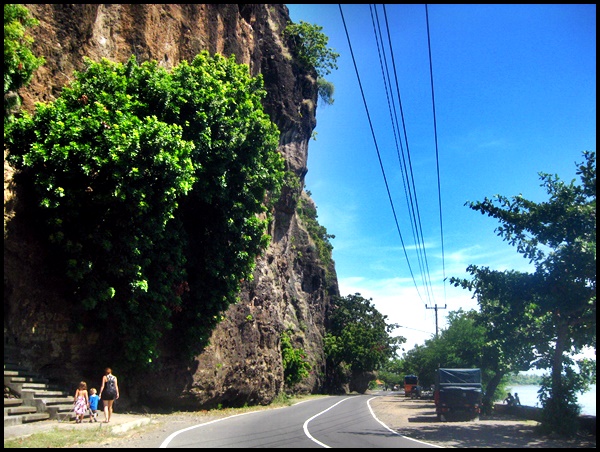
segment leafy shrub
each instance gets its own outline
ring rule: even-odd
[[[284,31],[284,35],[290,39],[296,52],[298,59],[304,64],[314,67],[319,77],[330,74],[332,70],[338,68],[336,62],[339,54],[332,49],[327,47],[329,38],[322,32],[323,27],[302,21],[297,24],[288,23]]]
[[[292,330],[286,330],[281,335],[281,345],[282,361],[284,369],[284,377],[285,383],[288,387],[292,387],[308,376],[312,367],[307,358],[305,351],[300,348],[294,348],[291,339]]]
[[[4,4],[4,64],[3,68],[4,76],[5,122],[17,109],[21,102],[15,91],[28,84],[35,70],[44,63],[44,58],[35,56],[31,50],[33,39],[30,35],[26,34],[26,28],[39,25],[39,21],[30,16],[28,9],[24,6],[19,4]],[[14,92],[14,95],[6,95],[10,92]]]
[[[262,109],[261,101],[265,94],[261,77],[251,78],[247,66],[236,64],[234,59],[202,52],[190,63],[184,61],[169,72],[153,61],[139,65],[133,57],[125,64],[86,61],[86,67],[52,104],[38,104],[34,117],[24,113],[7,130],[8,160],[17,170],[20,183],[31,188],[35,202],[35,216],[41,219],[39,228],[49,239],[56,265],[67,277],[71,303],[79,310],[93,315],[77,316],[84,329],[101,322],[107,344],[102,350],[119,350],[119,356],[109,356],[111,362],[134,368],[153,361],[159,354],[159,342],[166,332],[173,331],[165,346],[189,356],[202,350],[225,309],[236,301],[242,279],[251,279],[255,257],[270,243],[265,233],[269,218],[264,202],[268,192],[279,192],[284,173],[283,158],[277,153],[278,130]]]
[[[291,43],[291,47],[296,54],[296,56],[301,63],[315,69],[317,73],[318,95],[325,105],[332,105],[334,101],[333,97],[334,85],[323,78],[326,75],[330,74],[332,70],[338,69],[337,62],[339,55],[334,49],[327,47],[329,39],[322,31],[323,27],[302,21],[297,24],[288,23],[284,31],[284,36],[286,36]]]

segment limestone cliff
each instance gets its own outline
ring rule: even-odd
[[[30,4],[26,7],[41,23],[30,30],[35,42],[33,51],[46,59],[46,64],[37,71],[30,85],[20,92],[25,110],[32,110],[34,102],[54,100],[74,71],[82,68],[84,55],[98,61],[102,57],[124,63],[133,53],[140,62],[151,59],[168,68],[184,60],[190,61],[202,50],[229,56],[234,54],[238,63],[247,64],[252,75],[262,74],[266,90],[265,109],[281,132],[279,150],[286,160],[287,168],[300,178],[301,183],[296,191],[288,190],[277,204],[273,223],[270,227],[271,245],[257,263],[254,281],[246,284],[239,303],[224,313],[225,319],[213,333],[209,347],[191,363],[164,361],[161,373],[136,382],[121,381],[123,402],[133,404],[148,400],[178,407],[204,407],[268,403],[284,389],[280,348],[280,332],[291,327],[295,343],[306,351],[313,365],[311,376],[296,387],[294,391],[313,392],[322,389],[325,367],[322,345],[326,313],[330,297],[339,294],[334,266],[327,268],[320,262],[313,243],[296,211],[298,198],[312,202],[302,190],[307,169],[308,142],[316,123],[317,88],[315,72],[299,66],[291,55],[281,34],[290,16],[285,5],[255,4],[126,4]],[[46,273],[44,251],[28,226],[28,220],[19,216],[17,189],[11,181],[12,170],[5,164],[4,337],[6,346],[19,351],[23,362],[49,377],[71,386],[83,378],[98,385],[103,367],[111,364],[94,362],[94,348],[101,346],[96,335],[73,332],[68,328],[70,312],[61,295],[60,284]]]

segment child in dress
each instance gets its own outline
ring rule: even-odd
[[[84,416],[88,409],[89,402],[88,397],[87,385],[85,381],[81,381],[77,390],[75,394],[74,410],[76,417],[76,423],[82,423]]]
[[[95,388],[91,388],[90,391],[89,402],[90,414],[90,418],[89,422],[97,422],[97,416],[98,404],[100,399]]]

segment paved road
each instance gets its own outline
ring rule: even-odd
[[[375,417],[368,403],[375,397],[368,395],[354,395],[352,396],[336,396],[317,399],[278,409],[246,413],[186,428],[170,435],[159,447],[164,448],[320,448],[324,447],[347,448],[398,448],[437,447],[432,445],[403,437],[388,428]]]

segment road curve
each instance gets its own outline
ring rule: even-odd
[[[366,395],[326,396],[325,397],[299,403],[289,407],[240,414],[193,426],[174,432],[161,443],[160,448],[284,448],[393,448],[438,447],[433,445],[403,437],[392,430],[376,418],[368,402],[378,396]]]

